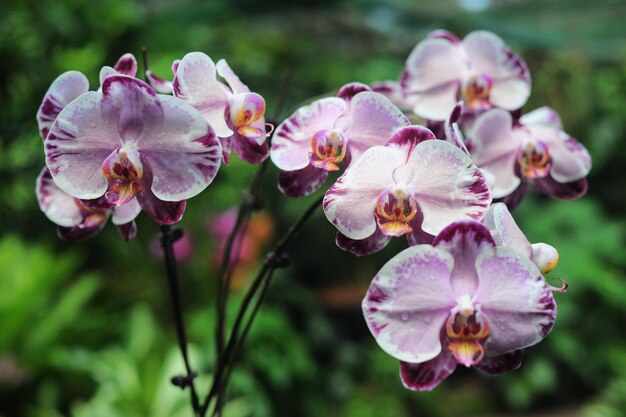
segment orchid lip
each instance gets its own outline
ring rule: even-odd
[[[398,237],[413,231],[413,228],[408,224],[416,217],[419,207],[416,200],[404,187],[396,186],[382,192],[377,199],[375,215],[379,228],[385,235]]]
[[[480,75],[475,75],[469,78],[463,89],[463,98],[468,108],[476,110],[484,110],[492,107],[489,101],[489,97],[493,86],[493,82],[491,78],[485,74],[478,74]]]
[[[536,139],[531,139],[525,141],[519,151],[517,157],[517,161],[519,165],[521,174],[524,177],[530,179],[537,179],[546,177],[549,174],[552,162],[548,147],[543,141]]]
[[[487,322],[480,313],[478,306],[476,306],[469,295],[465,294],[457,298],[457,306],[453,308],[445,326],[446,332],[448,339],[448,348],[459,363],[469,367],[477,364],[484,358],[484,350],[483,343],[489,335],[489,327]]]
[[[143,166],[137,151],[125,147],[116,150],[111,153],[102,164],[102,172],[109,183],[108,188],[105,194],[107,201],[113,205],[118,206],[128,202],[144,189],[141,181],[143,174]]]
[[[311,150],[309,153],[311,164],[318,168],[328,171],[337,171],[341,168],[337,165],[344,160],[347,152],[347,140],[340,129],[325,129],[317,132],[311,137]]]

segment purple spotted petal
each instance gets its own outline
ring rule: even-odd
[[[444,250],[427,245],[411,246],[401,252],[385,264],[375,277],[362,303],[363,313],[367,324],[377,342],[384,351],[395,358],[413,363],[424,362],[434,358],[442,352],[440,332],[455,302],[455,296],[450,285],[450,280],[454,263],[452,256]]]
[[[566,200],[572,200],[581,197],[586,194],[588,187],[587,179],[583,179],[567,183],[560,183],[554,180],[551,176],[543,178],[534,180],[532,183],[533,188],[551,197]]]
[[[474,74],[478,75],[483,74],[488,76],[494,83],[488,100],[496,106],[509,110],[514,110],[523,106],[530,95],[531,83],[530,73],[525,62],[517,55],[495,34],[485,31],[476,31],[467,35],[462,42]]]
[[[135,222],[131,220],[131,222],[119,225],[116,226],[120,235],[124,241],[128,242],[128,241],[132,240],[136,237],[137,233],[137,227]]]
[[[552,330],[556,316],[556,306],[551,291],[537,267],[529,260],[521,256],[511,248],[503,247],[496,247],[495,252],[483,251],[475,261],[479,279],[479,285],[474,297],[474,304],[481,306],[481,312],[489,324],[490,334],[485,343],[485,351],[488,356],[495,356],[536,344]]]
[[[217,62],[216,66],[217,72],[228,84],[234,94],[249,93],[250,89],[246,86],[232,70],[225,60],[223,58]]]
[[[532,249],[530,243],[518,226],[504,203],[495,203],[489,209],[483,219],[483,223],[489,230],[497,246],[506,246],[511,248],[530,259],[532,259]]]
[[[117,126],[120,136],[124,142],[134,143],[147,133],[153,125],[162,123],[163,117],[163,110],[156,93],[148,84],[138,79],[124,75],[113,75],[106,78],[102,84],[103,106],[110,105],[121,109]]]
[[[393,185],[393,173],[396,168],[405,162],[406,154],[401,146],[377,146],[367,150],[359,160],[351,165],[326,193],[323,206],[325,214],[329,221],[336,226],[339,232],[351,239],[362,240],[372,235],[378,229],[374,214],[378,196],[389,187]]]
[[[164,94],[173,94],[173,86],[172,82],[162,78],[154,73],[150,70],[146,70],[145,73],[146,78],[149,84],[157,93]]]
[[[153,179],[152,190],[155,196],[164,201],[179,201],[193,197],[206,188],[213,180],[220,166],[222,155],[221,145],[211,128],[199,113],[192,106],[181,100],[171,96],[158,95],[163,111],[163,120],[161,124],[148,125],[137,142],[144,165],[149,165],[152,171]]]
[[[358,240],[351,239],[347,237],[339,232],[336,235],[336,245],[343,250],[358,256],[366,256],[377,252],[384,248],[388,244],[392,237],[386,235],[379,230],[381,229],[376,229],[376,231],[370,236],[364,239]]]
[[[510,194],[519,186],[521,181],[515,174],[515,167],[517,155],[522,143],[523,138],[527,133],[520,129],[512,129],[512,118],[509,112],[499,109],[492,109],[479,116],[469,133],[471,143],[470,150],[472,159],[478,167],[487,171],[494,176],[496,181],[492,191],[494,198],[501,198]]]
[[[355,95],[362,92],[367,91],[373,91],[370,87],[365,84],[357,82],[352,82],[354,83],[349,83],[341,87],[338,92],[336,96],[349,102],[350,102]]]
[[[48,169],[44,167],[37,178],[36,191],[38,202],[41,210],[52,222],[60,226],[71,227],[75,226],[82,222],[83,217],[81,211],[74,198],[56,186]]]
[[[231,93],[228,88],[217,79],[215,63],[205,54],[200,52],[193,52],[186,55],[179,63],[173,82],[173,90],[175,96],[184,100],[200,111],[219,137],[227,137],[232,135],[233,133],[226,123],[225,112],[228,106],[228,97]]]
[[[479,223],[475,222],[455,222],[446,227],[440,234],[436,236],[432,243],[433,246],[444,250],[451,254],[454,260],[454,269],[452,274],[451,285],[457,295],[470,294],[474,293],[479,284],[479,277],[476,270],[475,262],[478,255],[484,251],[493,252],[495,243],[488,229]]]
[[[424,231],[432,235],[436,235],[452,222],[464,220],[481,220],[491,201],[491,195],[482,172],[476,167],[465,153],[455,146],[443,140],[427,140],[418,145],[407,160],[407,165],[416,167],[410,183],[415,197],[424,216],[422,227]]]
[[[144,173],[144,183],[145,185],[143,191],[136,195],[137,201],[143,210],[156,222],[160,224],[173,224],[181,220],[186,207],[186,200],[176,202],[164,201],[156,197],[151,190],[151,173],[148,171]]]
[[[100,87],[101,85],[102,87],[102,85],[107,77],[113,75],[117,75],[118,73],[115,69],[109,66],[103,66],[100,71],[99,76]],[[101,87],[99,89],[98,91],[101,91]]]
[[[141,207],[135,197],[128,202],[119,206],[114,207],[113,210],[112,223],[116,225],[123,225],[131,222],[138,216],[141,211]]]
[[[278,184],[278,187],[281,192],[291,197],[304,197],[318,190],[326,180],[329,173],[310,164],[303,169],[292,171],[281,171]]]
[[[122,146],[122,140],[116,128],[120,119],[121,109],[121,103],[109,100],[103,102],[101,93],[87,92],[67,105],[61,112],[52,126],[45,142],[46,154],[46,163],[50,170],[55,182],[62,190],[75,197],[83,199],[93,199],[102,196],[107,189],[108,185],[106,178],[102,175],[101,167],[104,160],[108,157],[112,150]]]
[[[437,357],[426,362],[417,364],[404,362],[400,363],[400,375],[403,385],[408,389],[415,391],[430,391],[436,387],[439,383],[453,372],[457,364],[455,357],[449,351],[444,350]]]
[[[256,139],[235,134],[231,142],[231,145],[236,154],[242,159],[250,163],[255,164],[262,162],[269,156],[270,150],[269,144],[266,140],[260,145]]]
[[[390,101],[382,95],[374,92],[365,91],[354,96],[351,102],[351,116],[342,122],[348,127],[344,129],[345,133],[348,138],[348,144],[352,159],[352,163],[356,162],[365,151],[373,146],[384,145],[388,139],[397,129],[410,125],[408,118]]]
[[[398,129],[387,141],[385,145],[395,145],[405,147],[405,151],[407,154],[412,152],[415,147],[420,143],[426,140],[436,139],[434,134],[428,129],[418,125],[413,125]]]
[[[522,358],[522,352],[520,349],[497,356],[484,358],[476,365],[474,367],[484,373],[491,375],[499,375],[517,369],[521,366]]]
[[[468,75],[468,68],[464,54],[459,45],[443,37],[435,37],[424,40],[417,45],[408,57],[404,73],[400,81],[406,102],[410,105],[417,115],[428,119],[439,120],[445,120],[456,103],[461,81]]]
[[[36,116],[40,133],[42,140],[45,140],[52,124],[55,120],[62,109],[75,99],[88,91],[89,85],[87,78],[82,73],[75,71],[69,71],[62,74],[53,81],[45,95],[41,105]]]
[[[113,67],[117,73],[130,76],[135,78],[137,71],[137,62],[134,56],[130,53],[125,53],[127,54],[122,55]]]
[[[270,155],[273,163],[282,170],[294,171],[302,169],[308,166],[310,162],[309,155],[311,148],[311,140],[314,134],[321,130],[333,128],[338,118],[344,114],[348,108],[346,102],[340,98],[332,97],[317,100],[309,105],[300,108],[276,128],[272,141]]]

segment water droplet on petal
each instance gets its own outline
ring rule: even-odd
[[[91,123],[90,121],[90,127],[92,128],[96,128],[97,124],[96,121],[92,121]]]
[[[401,320],[405,322],[408,321],[409,317],[407,313],[402,313],[401,316]]]

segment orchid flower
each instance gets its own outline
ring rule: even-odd
[[[426,39],[418,44],[408,57],[404,71],[400,79],[404,100],[414,113],[424,118],[437,121],[444,121],[459,99],[465,102],[467,110],[484,110],[495,106],[508,110],[516,110],[524,105],[530,93],[531,83],[530,73],[524,61],[517,55],[495,34],[485,31],[470,32],[462,41],[452,34],[446,31],[439,30],[431,33]]]
[[[135,199],[144,211],[160,224],[171,224],[180,220],[185,208],[185,200],[198,194],[212,182],[220,165],[221,146],[213,131],[199,112],[186,103],[172,96],[158,95],[144,82],[126,75],[110,75],[104,79],[101,92],[86,92],[66,105],[57,116],[45,140],[46,162],[55,184],[63,191],[80,200],[94,200],[103,197],[109,207],[118,207]]]
[[[378,145],[383,145],[396,130],[410,124],[405,115],[384,96],[370,91],[369,87],[359,83],[350,83],[341,88],[337,96],[320,99],[300,108],[277,127],[272,141],[271,158],[275,165],[282,171],[279,181],[279,189],[287,195],[294,197],[306,196],[319,189],[326,180],[330,172],[339,171],[341,163],[346,168],[357,161],[368,148]]]
[[[222,144],[224,162],[228,165],[231,148],[241,158],[251,163],[259,163],[266,159],[269,154],[269,146],[266,141],[265,120],[265,101],[259,94],[251,92],[247,86],[243,84],[223,59],[214,64],[210,57],[203,53],[193,52],[186,55],[176,67],[176,74],[173,81],[173,88],[174,96],[184,100],[197,109],[214,129]],[[228,86],[217,79],[217,73],[227,82]]]
[[[520,202],[528,186],[538,190],[553,197],[568,200],[582,196],[586,192],[587,184],[586,177],[591,168],[591,159],[586,149],[580,143],[563,131],[560,119],[555,111],[547,107],[543,107],[521,117],[518,123],[514,123],[510,113],[500,109],[492,109],[479,116],[469,131],[467,144],[474,162],[481,168],[491,173],[496,180],[493,192],[494,198],[505,198],[508,205],[513,207]]]
[[[553,270],[558,265],[559,255],[556,249],[551,245],[544,243],[537,243],[531,244],[518,226],[504,203],[495,203],[490,206],[482,221],[489,231],[497,246],[505,246],[513,249],[533,262],[542,274],[547,274]]]
[[[134,220],[141,211],[141,208],[135,199],[116,207],[109,207],[108,205],[98,206],[97,202],[81,200],[73,197],[66,193],[56,186],[48,169],[44,167],[37,179],[36,190],[37,197],[40,208],[47,218],[58,226],[57,231],[60,238],[67,240],[81,240],[91,237],[96,234],[103,228],[110,216],[121,236],[126,241],[132,240],[136,236],[137,230]]]
[[[356,255],[366,255],[380,250],[395,236],[406,235],[410,244],[428,243],[451,222],[466,220],[481,220],[491,201],[490,191],[483,175],[463,150],[445,140],[436,140],[431,131],[420,126],[409,126],[398,130],[387,142],[385,146],[376,146],[367,150],[360,159],[347,170],[327,192],[324,198],[323,206],[326,217],[338,230],[336,242],[339,247]]]
[[[431,391],[460,364],[493,375],[516,369],[521,365],[521,349],[536,344],[548,335],[554,324],[556,316],[556,306],[552,293],[535,264],[509,247],[497,246],[486,227],[476,222],[455,222],[444,229],[430,245],[412,246],[392,258],[376,275],[363,301],[362,307],[366,323],[380,347],[387,353],[400,361],[400,377],[405,387],[417,391]]]
[[[127,53],[120,57],[116,63],[113,67],[107,66],[102,67],[99,76],[100,85],[102,85],[104,81],[108,76],[117,74],[126,75],[132,77],[136,76],[138,66],[137,61],[133,54]]]

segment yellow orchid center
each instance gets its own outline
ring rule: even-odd
[[[483,110],[491,107],[489,102],[489,98],[493,85],[491,78],[483,74],[477,76],[473,76],[468,80],[463,89],[463,99],[469,109],[478,110]]]
[[[108,202],[114,205],[120,205],[129,201],[143,190],[143,186],[140,182],[143,176],[143,166],[136,151],[122,148],[113,152],[104,162],[102,166],[102,173],[109,182],[109,186],[105,196]]]
[[[551,158],[547,146],[541,140],[528,140],[523,145],[518,153],[517,158],[519,165],[521,175],[526,178],[533,179],[543,178],[548,175],[551,167]]]
[[[320,130],[313,135],[310,142],[311,146],[310,159],[312,164],[318,168],[328,171],[337,171],[340,169],[338,164],[343,161],[346,155],[347,147],[347,141],[340,129],[331,129],[329,130]]]
[[[380,194],[377,200],[375,215],[380,230],[386,235],[398,237],[413,231],[413,229],[409,224],[416,216],[418,209],[418,205],[414,197],[401,187],[396,187],[393,189],[387,190]]]
[[[479,363],[484,358],[484,351],[483,344],[485,340],[489,335],[489,327],[487,323],[474,308],[469,296],[465,295],[458,300],[458,306],[449,317],[446,323],[446,333],[448,337],[448,348],[455,357],[458,362],[468,367]]]

